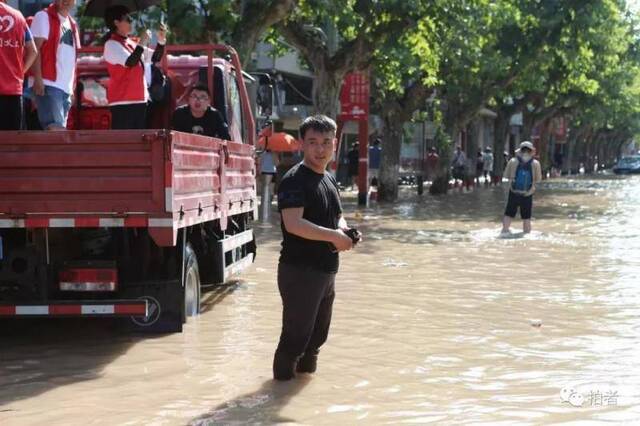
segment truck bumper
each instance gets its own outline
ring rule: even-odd
[[[16,304],[12,304],[0,302],[0,318],[37,317],[128,317],[133,316],[146,317],[148,314],[148,300],[136,299],[134,300],[111,300],[89,301],[50,301],[45,303],[39,302],[28,302]]]

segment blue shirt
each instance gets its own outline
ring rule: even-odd
[[[370,146],[369,149],[369,167],[372,169],[378,169],[380,168],[381,156],[381,147],[379,146]]]
[[[261,163],[261,173],[266,173],[275,174],[276,172],[276,167],[273,156],[272,152],[266,151],[262,154]]]

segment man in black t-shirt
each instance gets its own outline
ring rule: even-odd
[[[278,188],[278,207],[281,212],[283,240],[278,272],[278,285],[283,304],[283,324],[279,343],[274,357],[273,372],[275,380],[288,380],[294,377],[295,372],[312,373],[316,370],[317,355],[320,347],[327,339],[331,318],[334,295],[334,283],[339,264],[338,252],[349,250],[353,247],[353,240],[344,232],[349,230],[343,215],[336,180],[326,170],[335,150],[336,123],[325,115],[306,118],[299,130],[305,159],[286,173]]]
[[[197,134],[228,140],[231,140],[229,133],[228,127],[219,111],[211,107],[209,93],[207,87],[202,84],[198,84],[190,89],[188,101],[188,105],[177,108],[174,112],[172,120],[172,129],[183,132]]]

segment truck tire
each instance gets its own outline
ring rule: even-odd
[[[189,317],[194,317],[200,314],[201,288],[201,284],[199,271],[196,253],[190,243],[188,243],[185,251],[186,255],[184,282],[184,300],[183,319],[185,323]]]

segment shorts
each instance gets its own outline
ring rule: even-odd
[[[0,95],[0,130],[21,130],[23,122],[23,115],[22,96],[18,95]]]
[[[45,86],[45,96],[36,96],[36,101],[38,117],[42,128],[46,130],[51,126],[66,128],[68,114],[71,107],[71,95],[58,88],[50,86]]]
[[[509,191],[509,194],[507,204],[505,211],[505,216],[513,218],[516,216],[518,209],[520,209],[520,215],[523,220],[527,220],[531,219],[532,215],[532,201],[533,197],[532,195],[526,196]]]
[[[452,176],[454,179],[463,180],[466,178],[466,171],[465,167],[461,166],[455,166],[452,171]]]

